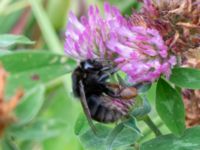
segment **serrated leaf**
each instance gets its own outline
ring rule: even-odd
[[[40,141],[45,139],[50,138],[61,135],[62,133],[66,131],[67,127],[67,125],[63,120],[57,119],[42,119],[38,120],[29,125],[17,128],[13,128],[9,130],[7,134],[18,139],[19,140],[27,141],[30,140],[35,140]]]
[[[161,136],[152,140],[146,142],[141,145],[141,150],[199,150],[200,148],[200,126],[191,128],[185,130],[184,134],[180,137],[175,136],[172,134]]]
[[[200,89],[200,70],[192,68],[174,68],[172,71],[172,73],[170,77],[170,81],[176,85],[184,88],[195,89]]]
[[[156,94],[156,109],[159,115],[166,125],[173,133],[177,135],[181,135],[184,132],[185,128],[185,111],[184,106],[180,93],[179,93],[168,83],[164,80],[165,79],[160,78],[157,85]]]
[[[16,126],[17,124],[17,126],[25,124],[31,121],[38,113],[41,108],[44,101],[44,96],[45,90],[44,86],[40,85],[39,85],[30,90],[23,98],[20,103],[15,110],[15,114],[17,119],[18,120],[16,124],[13,124]]]
[[[71,71],[74,67],[74,63],[70,60],[68,60],[65,56],[52,53],[43,51],[38,52],[26,51],[21,51],[19,52],[18,52],[7,54],[1,57],[0,56],[0,61],[8,72],[10,73],[10,75],[7,80],[7,94],[8,96],[12,95],[16,88],[20,87],[25,89],[29,89],[33,87],[33,86],[37,84],[46,83]]]
[[[26,37],[21,35],[4,34],[3,34],[1,35],[0,36],[0,47],[3,48],[11,46],[15,44],[32,44],[36,43],[32,41]]]

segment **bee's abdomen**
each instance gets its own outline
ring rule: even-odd
[[[92,95],[87,98],[87,102],[89,107],[92,119],[93,119],[99,122],[108,123],[114,122],[127,115],[133,103],[130,99],[130,101],[125,101],[117,99],[113,99],[113,98],[106,96],[102,96]]]

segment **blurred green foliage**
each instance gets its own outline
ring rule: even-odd
[[[26,94],[21,100],[14,112],[18,120],[7,128],[3,136],[0,141],[2,150],[29,150],[33,149],[52,150],[102,150],[106,149],[113,150],[128,150],[133,149],[138,150],[141,143],[141,150],[157,149],[159,145],[160,150],[167,149],[177,146],[177,150],[187,149],[187,144],[183,141],[188,141],[192,146],[192,150],[197,150],[199,146],[199,138],[196,134],[200,132],[199,127],[190,129],[184,132],[184,110],[179,93],[165,81],[160,79],[158,84],[149,85],[145,85],[139,90],[140,96],[136,99],[134,108],[129,119],[122,122],[116,125],[106,125],[95,123],[99,135],[94,135],[88,125],[78,100],[73,97],[71,87],[71,71],[75,68],[76,63],[65,56],[63,47],[65,27],[67,20],[67,15],[70,10],[74,12],[78,16],[85,15],[89,4],[94,4],[103,7],[103,0],[24,0],[0,0],[0,62],[10,74],[7,80],[6,93],[6,99],[14,94],[17,88],[23,88]],[[200,71],[180,68],[174,69],[170,80],[178,86],[194,88],[199,88],[199,84],[198,75]],[[134,0],[124,0],[123,2],[119,0],[110,0],[110,3],[116,6],[126,15],[130,15],[133,8],[137,10],[140,8],[140,4]],[[147,116],[153,118],[153,121],[163,134],[172,133],[178,134],[181,137],[177,137],[171,134],[154,139],[150,141],[148,141],[156,136],[151,130],[143,121]],[[185,78],[184,82],[176,79]],[[192,81],[190,79],[190,74],[194,77]],[[158,114],[155,108],[155,98]],[[169,112],[173,115],[168,117]],[[169,97],[175,93],[174,97]],[[176,142],[180,144],[175,146]],[[171,105],[175,106],[172,109]],[[197,82],[198,84],[192,84]]]

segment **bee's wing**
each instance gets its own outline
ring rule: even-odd
[[[81,99],[80,97],[81,104],[83,108],[85,114],[87,118],[89,124],[94,133],[96,133],[96,129],[92,121],[90,111],[87,103],[85,94],[84,90],[84,86],[82,82],[83,81],[79,81],[79,85],[80,89]]]

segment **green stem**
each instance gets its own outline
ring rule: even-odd
[[[29,0],[29,2],[32,8],[33,13],[39,25],[42,32],[44,38],[50,50],[56,53],[63,53],[63,47],[60,42],[52,25],[50,21],[46,12],[42,6],[41,2],[40,1],[42,0]]]
[[[150,134],[152,133],[152,130],[148,128],[148,129],[143,132],[143,136],[137,141],[140,143],[144,143],[142,142],[146,141],[146,139],[148,139]],[[160,123],[156,123],[156,125],[159,129],[160,128],[164,126],[164,123],[162,122],[158,122]]]
[[[161,132],[154,123],[149,116],[146,116],[143,121],[147,124],[149,128],[153,131],[156,136],[160,136],[163,134]]]
[[[134,146],[135,150],[140,150],[140,145],[137,143],[135,143]]]

